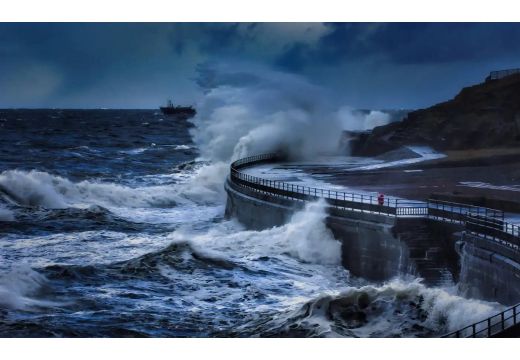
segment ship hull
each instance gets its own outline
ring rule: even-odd
[[[196,111],[192,108],[184,107],[185,108],[177,107],[160,107],[161,112],[166,115],[179,115],[187,117],[191,117],[195,115]]]

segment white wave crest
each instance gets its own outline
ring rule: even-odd
[[[349,287],[335,295],[324,295],[313,300],[307,304],[308,308],[304,308],[306,326],[314,327],[319,325],[321,334],[328,336],[338,335],[337,323],[352,321],[352,314],[363,313],[361,325],[349,328],[351,332],[360,337],[383,336],[401,336],[407,333],[416,326],[427,328],[432,333],[441,334],[457,330],[476,322],[480,321],[501,311],[503,306],[499,304],[473,299],[467,299],[457,295],[453,289],[429,288],[424,285],[417,279],[413,280],[396,279],[380,286],[370,285],[359,287]]]
[[[205,96],[197,106],[197,115],[193,121],[196,126],[192,131],[193,138],[203,157],[213,160],[226,161],[255,154],[283,150],[297,157],[313,156],[317,153],[334,153],[338,151],[341,135],[341,123],[334,114],[330,101],[331,96],[327,96],[326,90],[310,83],[302,77],[251,66],[243,67],[237,65],[232,67],[219,66],[204,69],[199,80],[205,91]]]
[[[180,184],[148,186],[135,188],[121,185],[87,180],[75,182],[60,176],[53,175],[46,172],[33,170],[29,171],[15,170],[10,170],[0,173],[0,191],[20,205],[56,209],[74,207],[84,208],[93,205],[97,205],[109,208],[118,207],[138,208],[159,207],[170,207],[180,203],[193,202],[211,203],[222,202],[224,198],[223,182],[228,171],[226,165],[222,163],[202,167],[196,170],[186,182]],[[9,216],[6,211],[5,218]],[[4,213],[0,212],[0,217]]]
[[[24,264],[16,266],[8,273],[0,277],[0,307],[5,308],[27,310],[39,307],[50,307],[60,305],[55,302],[42,300],[38,299],[38,293],[48,282],[44,276],[31,269],[28,265]]]
[[[234,224],[225,223],[216,225],[205,234],[191,234],[184,231],[179,231],[172,234],[174,241],[180,241],[187,238],[191,239],[193,245],[203,251],[215,251],[220,252],[225,256],[230,256],[240,258],[252,258],[266,256],[277,256],[286,254],[296,259],[309,263],[328,265],[339,265],[341,261],[341,245],[339,241],[335,240],[331,232],[326,226],[324,221],[326,217],[325,204],[322,200],[316,203],[309,203],[302,211],[296,212],[286,225],[260,231],[246,231],[238,229]]]

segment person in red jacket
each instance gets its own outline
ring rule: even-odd
[[[383,193],[379,193],[378,198],[377,196],[378,204],[380,205],[384,205],[384,195]]]

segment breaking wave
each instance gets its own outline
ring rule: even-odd
[[[34,310],[43,307],[51,307],[58,306],[60,303],[40,299],[42,291],[46,286],[48,282],[47,278],[39,273],[33,270],[26,264],[16,266],[8,273],[0,277],[0,307],[3,308],[23,310]]]
[[[197,143],[203,157],[217,161],[227,161],[254,154],[277,151],[285,151],[294,156],[303,157],[323,153],[337,152],[341,136],[341,123],[334,115],[334,107],[330,104],[328,96],[324,95],[325,90],[298,76],[249,66],[245,67],[237,65],[231,68],[223,66],[203,66],[199,72],[199,83],[205,92],[205,96],[197,106],[197,115],[193,121],[197,128],[191,130],[194,142]]]
[[[338,96],[300,76],[266,69],[255,66],[239,64],[228,66],[221,64],[205,64],[199,68],[198,83],[206,94],[197,106],[197,116],[192,120],[196,127],[191,130],[193,140],[199,147],[202,157],[216,161],[228,161],[256,154],[281,151],[294,158],[311,158],[321,154],[333,155],[345,152],[343,130],[355,131],[366,130],[391,122],[391,115],[381,111],[360,112],[342,104]]]
[[[94,205],[110,208],[115,207],[143,208],[154,207],[170,207],[190,201],[204,203],[222,201],[224,197],[222,182],[225,177],[224,165],[218,164],[197,169],[188,183],[161,185],[134,188],[113,183],[106,183],[87,180],[75,182],[63,177],[36,170],[27,171],[19,170],[10,170],[0,173],[0,192],[19,205],[33,207],[42,207],[52,209],[59,209],[73,207],[78,207],[82,208]],[[11,219],[9,210],[0,208],[0,219]]]
[[[295,213],[287,224],[260,231],[244,230],[233,221],[217,224],[205,234],[194,234],[182,229],[172,234],[172,239],[178,241],[189,238],[196,248],[203,249],[209,249],[220,252],[223,256],[254,258],[266,256],[274,256],[285,254],[304,262],[327,265],[337,265],[341,263],[341,245],[339,241],[335,240],[331,232],[326,226],[324,221],[327,215],[325,203],[321,200],[315,203],[310,203],[302,210]]]
[[[416,336],[420,337],[437,336],[459,329],[471,323],[479,321],[497,313],[503,307],[499,304],[463,298],[452,293],[446,289],[426,287],[417,280],[407,281],[396,279],[380,286],[370,285],[359,287],[349,287],[339,293],[333,294],[325,294],[306,303],[298,309],[286,315],[283,321],[273,320],[262,326],[267,334],[275,334],[315,336],[382,337]]]

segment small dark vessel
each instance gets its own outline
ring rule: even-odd
[[[191,117],[195,115],[196,114],[196,110],[191,106],[174,106],[171,100],[168,100],[167,106],[163,107],[160,107],[160,109],[163,114],[170,115],[181,115],[187,117]]]

